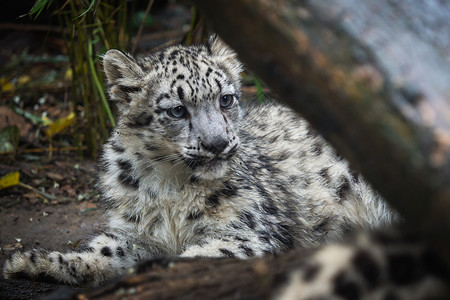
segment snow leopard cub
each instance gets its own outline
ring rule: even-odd
[[[141,260],[163,255],[226,257],[245,258],[280,252],[299,247],[312,247],[341,237],[343,233],[355,228],[377,228],[391,223],[396,216],[361,177],[353,174],[349,167],[321,137],[316,136],[305,121],[288,108],[275,104],[241,107],[241,65],[233,51],[217,38],[212,37],[208,44],[195,46],[174,46],[151,54],[141,59],[135,59],[117,50],[109,50],[104,57],[104,66],[110,99],[118,105],[118,124],[105,146],[100,166],[100,186],[108,220],[107,228],[81,251],[64,253],[39,249],[16,253],[5,263],[4,272],[7,279],[25,275],[32,278],[43,277],[74,285],[98,285],[121,274]]]

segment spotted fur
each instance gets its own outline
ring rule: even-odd
[[[109,50],[104,57],[104,69],[107,80],[109,97],[118,105],[118,124],[105,146],[100,165],[100,188],[108,220],[107,229],[88,244],[86,249],[79,252],[64,253],[35,250],[15,253],[5,264],[4,273],[8,279],[22,275],[34,278],[43,276],[74,285],[98,285],[109,279],[124,273],[138,261],[162,255],[199,256],[243,258],[279,253],[295,248],[314,247],[341,238],[344,233],[357,228],[381,228],[391,223],[397,216],[360,176],[354,174],[344,160],[294,112],[283,106],[272,104],[253,106],[241,105],[241,65],[236,58],[236,54],[218,39],[212,38],[208,45],[190,46],[174,46],[137,59],[116,50]],[[307,277],[314,277],[318,270],[311,268]]]
[[[272,298],[278,300],[304,300],[309,299],[350,300],[354,299],[375,300],[402,299],[406,300],[421,299],[447,299],[450,294],[450,272],[444,260],[431,248],[426,246],[417,239],[407,234],[396,232],[384,232],[372,233],[362,232],[346,241],[321,247],[311,254],[303,264],[285,275],[286,280],[280,283]]]

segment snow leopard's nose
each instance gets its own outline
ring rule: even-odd
[[[225,150],[229,143],[228,139],[225,137],[220,136],[216,136],[212,138],[211,137],[210,141],[201,143],[204,148],[208,151],[216,155],[221,153]]]
[[[191,113],[192,133],[195,134],[202,149],[215,155],[219,155],[225,151],[230,142],[229,137],[230,129],[227,121],[223,113],[208,102],[205,102],[203,106],[197,107],[198,108]]]

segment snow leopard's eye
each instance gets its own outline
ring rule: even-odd
[[[232,95],[225,95],[220,98],[220,105],[221,107],[226,109],[231,107],[234,102],[234,96]]]
[[[167,110],[168,115],[174,118],[183,118],[187,115],[187,111],[185,107],[183,106],[175,106],[177,107],[173,107]]]

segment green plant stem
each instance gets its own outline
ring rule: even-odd
[[[88,60],[95,86],[100,95],[104,110],[106,111],[108,118],[113,126],[116,127],[115,122],[110,108],[106,98],[102,84],[101,84],[96,71],[92,57],[92,41],[89,41],[89,46],[88,44],[89,50],[88,49],[89,56],[89,60]]]

